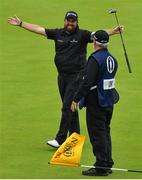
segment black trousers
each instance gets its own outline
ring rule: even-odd
[[[55,139],[61,144],[66,140],[68,132],[69,132],[69,135],[73,133],[74,132],[80,133],[79,116],[77,111],[73,113],[70,109],[71,103],[73,99],[74,95],[75,92],[79,85],[80,80],[81,76],[82,75],[76,74],[59,74],[58,77],[58,86],[60,94],[62,101],[62,112],[60,124],[59,130],[57,134]]]
[[[96,166],[109,167],[111,168],[114,163],[112,159],[112,149],[110,131],[110,125],[113,111],[113,107],[100,107],[98,103],[97,90],[94,90],[90,92],[86,99],[86,107],[87,105],[86,114],[87,126],[91,144],[92,144],[93,150],[93,152],[96,157],[96,162],[94,165]]]

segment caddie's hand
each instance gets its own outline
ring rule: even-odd
[[[78,103],[77,103],[73,101],[72,102],[71,107],[71,111],[74,112],[77,110]]]
[[[118,26],[113,29],[115,35],[116,34],[117,34],[121,32],[122,34],[124,31],[124,27],[125,26],[121,25],[119,26]]]
[[[8,19],[8,23],[12,25],[19,26],[21,22],[21,21],[16,15],[12,17],[9,17]]]

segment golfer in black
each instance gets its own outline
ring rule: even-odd
[[[8,22],[13,25],[19,26],[25,29],[38,34],[46,36],[49,39],[54,40],[55,44],[55,63],[57,68],[58,74],[58,85],[60,94],[62,101],[62,113],[60,125],[59,130],[54,140],[48,141],[47,144],[57,148],[65,141],[68,133],[70,134],[74,132],[80,133],[80,129],[79,122],[78,112],[71,112],[70,107],[73,97],[74,93],[77,88],[83,73],[84,68],[86,63],[86,58],[87,44],[92,41],[91,38],[91,32],[89,31],[80,29],[78,25],[78,17],[77,13],[73,11],[70,11],[66,13],[64,20],[64,28],[51,29],[45,28],[35,24],[31,24],[21,20],[16,16],[8,18]],[[109,35],[118,34],[120,30],[122,31],[124,27],[116,27],[116,28],[108,30]]]
[[[118,67],[116,59],[110,54],[107,48],[109,41],[109,36],[105,30],[100,30],[92,33],[92,37],[94,42],[95,52],[91,54],[88,61],[86,73],[83,81],[78,90],[75,94],[74,101],[72,102],[71,109],[74,113],[77,108],[77,103],[82,99],[80,98],[85,97],[86,113],[87,126],[90,139],[93,148],[93,152],[96,157],[96,161],[94,165],[99,167],[95,169],[93,168],[86,171],[83,171],[83,175],[89,175],[89,176],[93,175],[104,176],[108,175],[108,171],[104,168],[98,168],[101,167],[111,168],[114,163],[112,159],[111,147],[110,124],[112,116],[113,110],[113,105],[118,101],[119,97],[117,92],[115,89],[115,75]]]

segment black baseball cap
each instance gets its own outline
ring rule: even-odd
[[[68,11],[65,15],[65,19],[69,20],[67,19],[72,18],[76,21],[78,21],[78,14],[76,12],[72,11]]]
[[[107,32],[103,30],[99,30],[95,32],[93,32],[92,31],[91,36],[94,40],[95,38],[96,43],[97,41],[99,45],[99,43],[102,44],[107,45],[109,42],[109,36]]]

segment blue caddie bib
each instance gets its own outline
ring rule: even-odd
[[[97,81],[97,89],[99,105],[103,107],[106,107],[111,106],[116,103],[119,99],[119,96],[116,90],[115,89],[115,77],[114,79],[118,66],[116,59],[112,56],[106,48],[98,51],[97,51],[91,55],[96,62],[97,60],[97,62],[99,66],[99,78]]]

